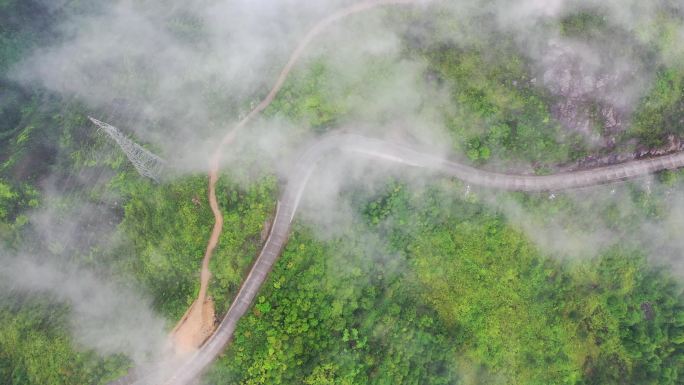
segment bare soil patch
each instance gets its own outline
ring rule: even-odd
[[[214,302],[211,297],[207,297],[201,304],[196,300],[181,319],[171,333],[171,338],[174,350],[177,355],[182,355],[193,352],[199,348],[204,342],[209,337],[213,334],[215,327],[215,311]]]

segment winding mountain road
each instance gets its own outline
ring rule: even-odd
[[[287,185],[278,202],[276,213],[269,236],[243,284],[226,314],[215,332],[200,349],[184,362],[166,370],[165,379],[157,383],[167,385],[187,385],[197,378],[223,351],[229,343],[241,318],[246,314],[286,244],[293,220],[307,183],[320,160],[335,154],[346,153],[428,170],[461,180],[466,183],[491,188],[514,191],[555,191],[610,183],[647,175],[657,171],[684,167],[684,152],[587,170],[543,176],[513,175],[485,171],[415,150],[408,146],[353,134],[337,134],[322,138],[305,151],[290,174]],[[145,377],[131,383],[150,385],[149,378]]]
[[[241,120],[223,136],[209,161],[209,181],[208,186],[209,204],[214,216],[214,223],[202,261],[200,273],[200,286],[198,296],[174,330],[182,335],[190,336],[190,340],[195,340],[194,335],[199,332],[202,324],[201,319],[204,304],[207,303],[207,293],[211,275],[209,264],[218,243],[223,227],[223,219],[216,195],[216,186],[219,176],[220,166],[225,147],[233,143],[236,137],[251,121],[268,107],[282,88],[289,75],[313,40],[333,24],[352,15],[385,6],[405,5],[430,2],[432,0],[365,0],[332,13],[315,24],[301,39],[289,58],[266,97]],[[184,325],[187,318],[196,321]]]
[[[223,219],[216,196],[216,184],[218,180],[221,160],[226,146],[230,145],[235,139],[238,133],[244,129],[250,122],[270,105],[282,88],[289,75],[301,58],[307,48],[315,38],[336,22],[355,14],[367,11],[379,7],[391,5],[405,5],[430,1],[428,0],[366,0],[342,9],[324,18],[314,25],[299,42],[281,71],[271,89],[264,99],[230,130],[225,134],[219,143],[210,160],[209,181],[209,202],[215,221],[208,243],[202,263],[199,294],[196,302],[201,304],[206,298],[210,276],[209,263],[218,242],[223,226]]]
[[[418,151],[407,146],[378,139],[349,134],[338,134],[324,137],[312,145],[304,153],[290,174],[286,188],[278,202],[275,218],[264,246],[224,317],[214,333],[199,350],[186,359],[175,358],[154,368],[137,371],[110,383],[110,385],[187,385],[194,381],[221,353],[229,343],[241,318],[246,314],[286,243],[293,220],[307,183],[317,164],[320,160],[335,153],[347,153],[434,171],[450,177],[457,178],[469,184],[498,189],[517,191],[549,191],[576,188],[609,183],[638,177],[662,170],[684,167],[684,152],[587,170],[543,176],[513,175],[485,171]],[[209,183],[209,202],[215,218],[215,222],[202,263],[200,291],[196,303],[202,303],[206,297],[210,275],[209,262],[221,234],[223,221],[216,196],[216,183],[218,179],[222,155],[225,148],[233,142],[237,135],[255,117],[268,107],[282,87],[289,74],[313,39],[332,24],[350,15],[386,5],[402,5],[419,3],[427,0],[367,0],[334,13],[317,23],[302,39],[290,57],[267,96],[243,119],[222,138],[210,160]]]

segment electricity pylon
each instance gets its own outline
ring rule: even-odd
[[[166,162],[161,158],[131,140],[115,127],[89,116],[88,118],[104,132],[115,141],[124,152],[141,176],[150,178],[158,183],[160,179]]]

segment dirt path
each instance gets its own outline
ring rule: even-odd
[[[321,20],[302,38],[279,75],[274,85],[268,94],[255,108],[221,139],[210,160],[209,180],[208,191],[209,202],[215,221],[201,265],[200,280],[200,289],[197,298],[172,332],[172,338],[175,344],[184,344],[190,341],[201,341],[195,348],[199,348],[204,340],[201,336],[206,321],[201,316],[209,311],[203,307],[208,306],[207,293],[211,274],[209,263],[218,243],[223,226],[223,219],[216,196],[216,184],[218,180],[222,155],[226,147],[232,143],[237,135],[252,120],[268,107],[282,88],[288,76],[312,41],[332,24],[348,16],[385,5],[395,5],[416,3],[421,0],[369,0],[345,8]]]
[[[193,303],[171,333],[173,344],[173,350],[176,355],[185,355],[193,352],[207,340],[214,333],[215,317],[215,308],[213,299],[208,297],[203,301],[202,306],[197,306],[197,300]]]
[[[490,188],[514,191],[548,191],[572,189],[615,182],[650,174],[657,171],[684,167],[684,152],[644,160],[640,160],[588,170],[542,176],[505,174],[485,171],[437,157],[431,154],[421,152],[404,145],[356,135],[330,135],[313,144],[302,156],[288,178],[288,183],[278,202],[277,211],[268,237],[258,257],[217,329],[196,354],[169,373],[164,385],[188,385],[221,354],[230,341],[241,318],[246,314],[286,244],[292,222],[308,180],[317,164],[324,157],[340,152],[363,156],[376,161],[395,163],[428,170],[461,180],[466,183]]]
[[[336,21],[353,14],[381,6],[416,3],[422,0],[370,0],[348,7],[329,16],[318,23],[307,33],[293,52],[269,93],[252,111],[222,138],[210,160],[208,195],[215,221],[202,262],[199,296],[173,331],[177,355],[190,355],[189,359],[168,373],[166,384],[184,385],[194,380],[225,348],[230,341],[239,320],[247,311],[286,243],[291,223],[312,168],[318,159],[335,150],[349,151],[386,161],[397,162],[416,167],[434,169],[473,184],[510,190],[533,191],[579,187],[626,179],[664,169],[670,169],[684,166],[684,154],[680,154],[580,172],[546,176],[521,176],[490,173],[420,153],[403,146],[361,137],[331,137],[323,139],[306,152],[298,164],[278,205],[278,210],[263,248],[218,327],[214,330],[214,314],[213,301],[206,296],[211,275],[209,263],[216,247],[223,227],[223,219],[216,196],[216,188],[223,151],[233,142],[238,133],[246,127],[248,123],[269,106],[282,87],[289,74],[314,38]],[[133,373],[112,383],[118,384],[146,383],[146,376]]]
[[[240,319],[246,314],[286,244],[292,222],[307,182],[318,162],[323,158],[337,152],[349,153],[383,162],[390,162],[433,171],[474,185],[512,191],[551,191],[584,187],[615,182],[647,175],[657,171],[684,167],[684,152],[581,171],[539,176],[533,175],[515,175],[498,173],[481,170],[434,156],[404,145],[356,135],[329,135],[314,143],[301,157],[289,176],[287,185],[278,202],[276,214],[264,246],[217,329],[195,353],[180,361],[176,361],[171,365],[160,365],[160,372],[153,369],[143,373],[134,371],[129,376],[113,381],[109,385],[153,385],[157,383],[168,385],[187,385],[196,379],[223,351],[230,342]],[[157,381],[161,376],[165,380]]]
[[[278,205],[278,209],[268,237],[257,259],[218,328],[213,329],[213,301],[206,296],[211,275],[209,263],[216,247],[223,227],[223,219],[216,196],[216,184],[218,179],[222,154],[226,147],[232,143],[237,135],[255,117],[268,107],[282,87],[289,74],[313,39],[333,23],[347,16],[380,6],[417,3],[421,0],[371,0],[354,5],[337,12],[319,22],[306,34],[290,57],[269,94],[242,120],[222,138],[210,160],[209,183],[209,201],[215,220],[202,263],[200,278],[200,290],[197,298],[172,333],[178,354],[192,354],[189,359],[170,373],[166,384],[184,385],[195,379],[224,349],[229,342],[240,318],[246,313],[273,265],[279,256],[287,240],[291,223],[311,170],[320,158],[335,150],[353,152],[386,161],[397,162],[412,166],[436,170],[469,183],[500,189],[526,191],[540,191],[587,186],[631,178],[664,169],[670,169],[684,166],[684,153],[590,170],[557,175],[541,176],[524,176],[500,174],[488,172],[423,154],[404,146],[356,136],[331,136],[320,141],[307,151],[298,164]],[[146,383],[144,379],[134,375],[112,382],[118,384]]]

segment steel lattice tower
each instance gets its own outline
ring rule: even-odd
[[[166,163],[163,159],[129,139],[119,130],[115,127],[89,116],[90,121],[99,127],[99,130],[104,132],[115,141],[124,152],[139,173],[141,175],[159,182]]]

